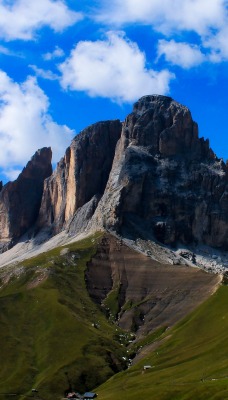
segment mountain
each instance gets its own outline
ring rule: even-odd
[[[50,148],[39,149],[16,180],[0,187],[0,327],[0,396],[5,399],[12,395],[22,400],[30,396],[45,399],[59,399],[72,389],[78,392],[96,390],[102,400],[153,398],[160,400],[193,398],[213,400],[228,399],[227,386],[227,282],[228,252],[227,165],[212,152],[206,139],[198,137],[198,129],[189,110],[169,97],[154,95],[141,98],[123,123],[118,120],[99,122],[87,128],[77,135],[52,173]]]
[[[134,107],[133,113],[129,115],[123,125],[121,137],[117,147],[112,169],[104,195],[99,204],[94,217],[94,221],[108,229],[114,230],[125,236],[144,238],[175,246],[179,243],[186,245],[201,243],[226,250],[228,249],[228,170],[223,161],[218,159],[209,147],[208,141],[198,137],[197,125],[193,121],[189,110],[170,98],[161,96],[146,96],[139,100]]]
[[[213,153],[209,146],[209,141],[199,138],[197,124],[193,121],[189,110],[169,97],[155,95],[142,97],[134,106],[133,111],[122,124],[119,120],[95,123],[77,135],[51,176],[50,157],[50,150],[44,149],[37,153],[16,181],[3,187],[0,196],[0,224],[1,242],[15,241],[27,230],[34,226],[34,235],[41,230],[52,236],[64,230],[72,236],[88,230],[106,229],[132,240],[139,238],[175,247],[202,244],[226,251],[228,247],[228,169],[226,164]],[[33,184],[36,188],[36,194],[33,190]]]

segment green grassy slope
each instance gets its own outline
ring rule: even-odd
[[[144,359],[126,371],[120,373],[110,379],[96,390],[101,400],[136,400],[140,399],[171,400],[228,400],[228,307],[228,286],[222,286],[213,296],[173,328],[165,332],[161,345],[154,352],[150,352]],[[152,365],[151,369],[143,372],[143,365]]]
[[[22,393],[31,394],[31,388],[38,388],[40,397],[46,399],[61,398],[68,387],[66,376],[67,372],[75,390],[82,391],[91,389],[103,382],[114,373],[122,369],[126,351],[117,340],[118,333],[115,325],[107,321],[101,311],[91,300],[87,292],[84,274],[86,263],[96,251],[96,241],[100,239],[98,235],[80,242],[69,245],[67,254],[60,256],[62,248],[58,248],[49,252],[23,262],[23,271],[20,265],[1,269],[0,274],[1,283],[0,298],[0,393]],[[5,280],[11,274],[11,278],[7,284]],[[5,396],[1,395],[0,400]]]

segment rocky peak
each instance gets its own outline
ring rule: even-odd
[[[214,154],[209,148],[209,140],[198,139],[198,126],[192,119],[191,113],[188,108],[175,101],[169,97],[157,95],[151,96],[144,96],[136,102],[133,109],[133,113],[128,116],[124,124],[123,133],[125,139],[124,143],[126,148],[129,144],[146,147],[151,155],[160,155],[166,157],[185,157],[198,159],[207,158],[213,158]]]
[[[169,97],[159,96],[145,96],[135,104],[133,111],[124,122],[120,141],[117,148],[110,177],[103,197],[100,202],[93,219],[93,224],[102,225],[107,229],[115,231],[133,238],[138,237],[159,241],[166,244],[188,243],[203,243],[217,247],[228,248],[227,169],[223,161],[218,159],[209,147],[209,141],[198,137],[198,131],[197,124],[193,121],[189,110]]]
[[[17,180],[30,179],[37,179],[42,181],[52,174],[52,167],[51,163],[52,157],[52,152],[50,147],[44,147],[44,148],[37,150],[25,167],[22,171]]]
[[[7,183],[2,189],[0,193],[0,243],[1,249],[11,244],[30,228],[35,222],[38,215],[42,197],[44,180],[52,173],[52,168],[51,161],[52,153],[51,148],[44,148],[37,151],[15,181]]]

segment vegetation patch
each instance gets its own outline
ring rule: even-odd
[[[167,329],[167,327],[162,327],[147,335],[141,339],[135,342],[131,347],[131,351],[135,353],[145,346],[149,346],[150,345],[159,339],[161,339],[166,331]]]
[[[119,305],[119,301],[120,285],[110,291],[104,301],[104,305],[106,309],[109,313],[109,317],[113,320],[116,320],[117,318],[120,307]]]
[[[143,398],[161,400],[189,400],[193,399],[202,400],[223,400],[228,398],[228,343],[227,339],[228,325],[227,307],[228,301],[228,286],[222,286],[215,294],[173,328],[163,333],[162,338],[167,336],[167,340],[163,341],[159,348],[149,354],[142,360],[126,371],[120,373],[113,377],[96,390],[102,400],[136,400]],[[141,345],[147,345],[153,338],[153,334],[147,338],[143,339]],[[145,365],[152,366],[144,371]]]
[[[68,251],[63,251],[63,247],[55,249],[25,261],[17,266],[3,268],[0,272],[0,279],[5,282],[0,291],[0,341],[5,345],[1,346],[0,359],[0,393],[17,393],[22,395],[16,398],[23,398],[22,394],[31,395],[31,388],[39,389],[39,396],[45,399],[61,398],[67,390],[73,389],[80,392],[90,390],[105,381],[115,373],[126,367],[126,348],[120,344],[115,335],[121,330],[108,321],[97,305],[93,303],[88,294],[84,276],[87,263],[95,253],[101,234],[83,240],[66,246]]]

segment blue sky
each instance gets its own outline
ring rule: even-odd
[[[228,158],[227,124],[228,106],[228,0],[113,0],[109,2],[102,0],[38,0],[0,0],[0,177],[4,182],[14,179],[37,149],[47,145],[53,148],[53,162],[57,163],[74,136],[91,123],[108,119],[124,119],[131,110],[134,102],[144,94],[164,94],[189,107],[193,117],[199,126],[199,135],[209,139],[212,148],[217,155],[225,160]]]

